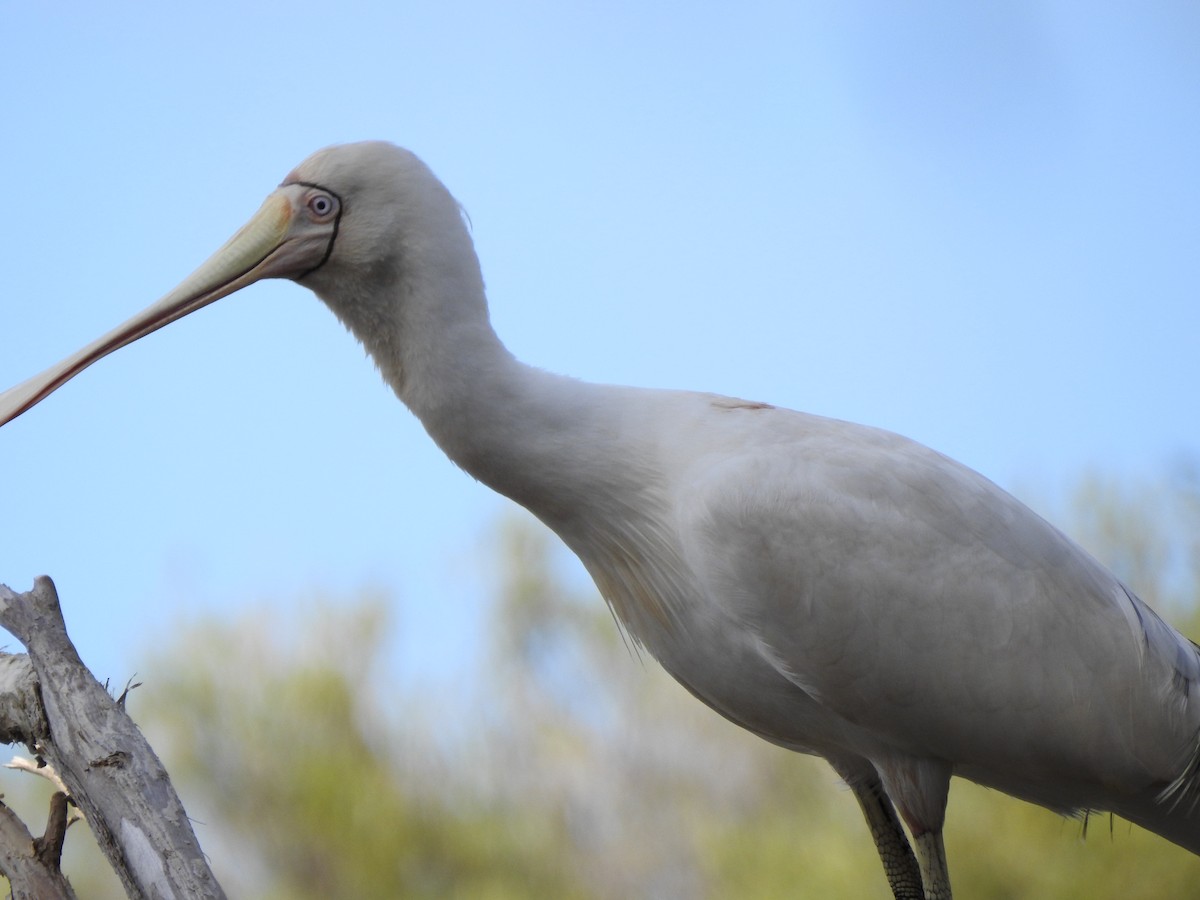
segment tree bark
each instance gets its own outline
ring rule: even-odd
[[[0,802],[0,869],[9,880],[12,900],[76,900],[75,893],[59,868],[57,859],[49,860],[39,851],[39,842],[46,839],[34,839],[22,821],[9,807]],[[54,797],[61,797],[63,805],[61,831],[58,830],[57,807],[51,813],[52,822],[47,825],[47,835],[59,840],[66,827],[65,796],[57,792]]]
[[[206,900],[225,897],[202,853],[184,809],[159,759],[123,708],[87,670],[67,634],[54,585],[48,577],[40,577],[28,593],[18,594],[0,584],[0,624],[27,648],[29,657],[0,654],[0,740],[23,743],[39,758],[52,766],[66,785],[130,897],[149,900]],[[26,832],[10,841],[11,825],[0,812],[0,867],[8,866],[14,847],[29,839],[29,854],[44,870],[56,872],[61,839],[53,809],[46,835],[34,843]],[[68,897],[74,895],[32,892],[26,897]],[[13,880],[13,868],[4,872]]]

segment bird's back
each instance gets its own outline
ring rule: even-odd
[[[889,756],[946,761],[955,773],[1057,810],[1100,809],[1116,812],[1200,851],[1200,820],[1192,816],[1200,785],[1196,770],[1200,728],[1200,659],[1197,650],[1080,547],[990,481],[925,447],[884,431],[710,395],[632,391],[622,397],[624,424],[608,438],[627,445],[621,458],[633,474],[607,503],[628,537],[598,539],[606,527],[603,505],[560,528],[627,626],[687,688],[721,713],[774,742],[823,755],[852,754],[878,763]]]

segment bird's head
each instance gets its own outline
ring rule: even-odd
[[[457,230],[464,234],[453,199],[414,154],[385,142],[364,142],[321,149],[295,168],[239,231],[191,275],[159,301],[79,351],[27,381],[0,394],[0,425],[16,418],[98,359],[184,316],[257,281],[269,278],[292,279],[315,290],[344,320],[353,321],[353,311],[346,308],[360,292],[354,290],[355,280],[378,279],[389,269],[400,270],[406,261],[424,255]]]

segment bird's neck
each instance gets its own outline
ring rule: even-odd
[[[617,414],[608,395],[612,389],[554,375],[518,362],[502,343],[490,324],[481,274],[466,232],[423,243],[419,252],[409,249],[385,290],[378,281],[357,283],[343,275],[334,290],[318,292],[370,353],[386,381],[422,423],[443,451],[465,472],[525,506],[554,527],[584,508],[580,496],[618,490],[614,482],[629,476],[628,456],[609,447],[617,430],[608,420]]]
[[[683,569],[666,510],[668,483],[655,444],[662,403],[671,403],[671,395],[581,382],[527,366],[511,356],[490,325],[479,266],[467,235],[446,227],[441,238],[406,247],[385,288],[379,268],[369,274],[372,280],[356,284],[348,271],[322,296],[365,345],[396,394],[416,415],[442,450],[466,472],[529,510],[552,528],[580,556],[618,617],[634,637],[659,655],[685,604],[679,574]]]

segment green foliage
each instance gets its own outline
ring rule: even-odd
[[[506,897],[577,896],[556,864],[552,824],[512,808],[497,809],[488,798],[459,787],[424,747],[406,760],[406,737],[382,726],[387,719],[369,685],[378,680],[383,614],[381,604],[369,601],[353,608],[314,605],[303,615],[260,615],[232,623],[209,623],[189,631],[188,646],[209,652],[190,652],[186,665],[164,665],[155,695],[165,699],[149,713],[167,728],[172,770],[191,784],[202,784],[213,813],[267,866],[274,896],[291,898]],[[252,886],[245,892],[264,897],[268,890]]]

